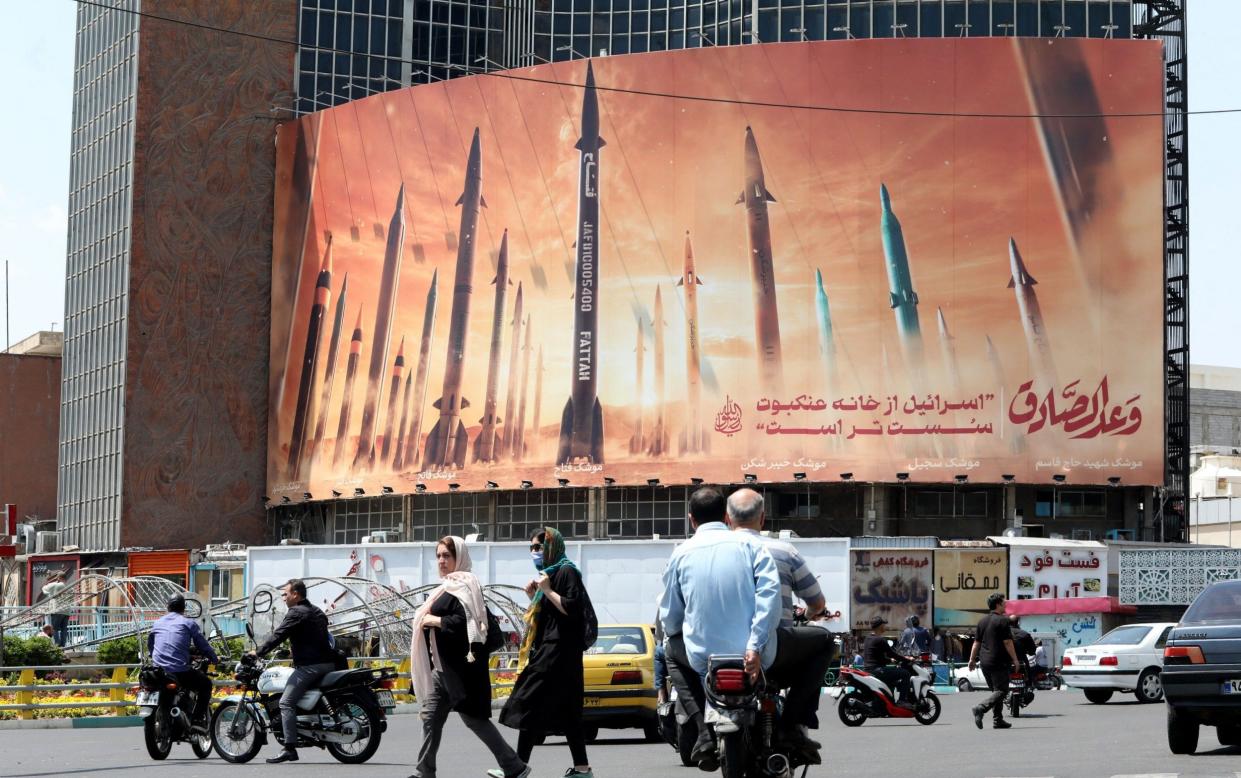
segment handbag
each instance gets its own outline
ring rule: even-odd
[[[483,647],[483,652],[489,655],[501,650],[505,644],[505,636],[502,630],[498,619],[489,607],[487,610],[487,637]]]

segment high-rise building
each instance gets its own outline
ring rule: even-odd
[[[111,550],[127,546],[193,547],[225,539],[257,541],[264,536],[263,490],[274,154],[272,104],[288,106],[293,90],[293,46],[223,31],[242,30],[269,38],[292,40],[296,32],[296,0],[110,0],[105,4],[79,4],[77,12],[67,258],[65,334],[57,507],[63,541],[86,550]]]

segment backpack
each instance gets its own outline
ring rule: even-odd
[[[588,649],[594,645],[597,640],[599,627],[597,618],[593,605],[587,592],[583,586],[582,592],[583,606],[583,648]]]

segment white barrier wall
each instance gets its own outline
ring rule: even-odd
[[[279,585],[291,578],[359,576],[405,590],[437,582],[434,543],[360,544],[356,545],[252,547],[248,551],[248,579],[251,590],[259,584]],[[662,575],[671,552],[681,540],[636,540],[632,541],[567,541],[567,554],[580,567],[600,623],[651,623],[655,618],[657,598],[662,590]],[[846,632],[849,624],[848,570],[850,541],[846,538],[791,539],[818,578],[827,601],[828,611],[839,616],[828,623],[833,631]],[[536,576],[527,543],[502,543],[480,542],[469,545],[474,570],[484,584],[524,585]]]

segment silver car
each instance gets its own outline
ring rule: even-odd
[[[1241,745],[1241,579],[1214,583],[1203,590],[1190,606],[1170,635],[1164,651],[1163,683],[1167,705],[1167,733],[1170,750],[1177,754],[1191,754],[1197,749],[1200,725],[1215,726],[1220,745],[1228,746]]]

